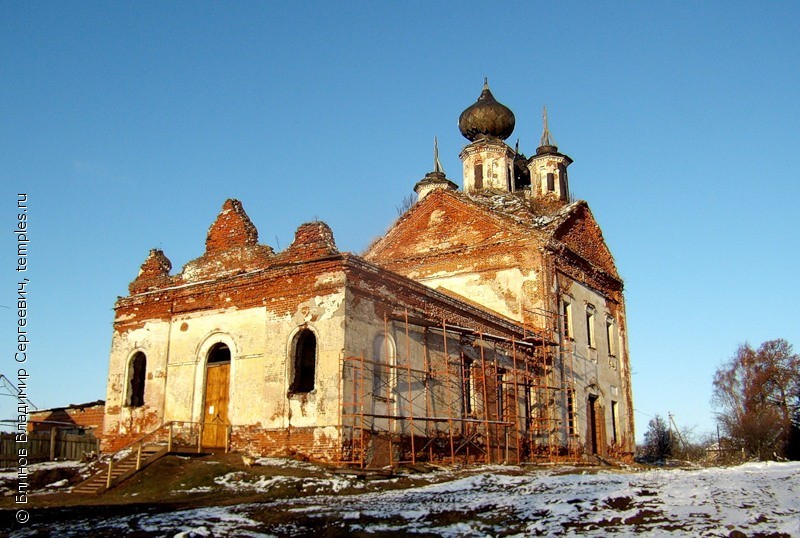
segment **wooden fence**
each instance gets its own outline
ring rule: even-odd
[[[28,432],[28,443],[17,443],[14,433],[0,433],[0,467],[15,466],[18,462],[19,448],[27,448],[28,463],[59,460],[80,460],[92,453],[99,454],[99,442],[92,433],[76,434],[68,434],[62,433],[55,429],[42,432]]]

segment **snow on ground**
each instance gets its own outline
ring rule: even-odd
[[[85,538],[97,536],[127,536],[133,534],[141,536],[188,538],[236,536],[237,537],[260,538],[276,536],[254,530],[258,523],[229,507],[207,507],[197,509],[174,512],[116,517],[99,519],[90,517],[70,521],[63,524],[49,524],[41,526],[33,524],[9,534],[10,538],[42,536],[65,538]]]
[[[29,474],[37,471],[60,468],[81,468],[86,466],[86,464],[76,461],[55,461],[51,462],[44,462],[31,464],[28,468],[28,472]],[[10,469],[5,469],[0,472],[0,480],[17,480],[18,476],[18,468],[15,467]]]
[[[220,477],[215,478],[214,482],[228,489],[239,491],[251,489],[257,492],[266,492],[282,486],[293,488],[297,491],[311,492],[330,491],[337,493],[350,487],[363,488],[364,484],[349,477],[328,476],[318,477],[274,476],[262,476],[253,482],[246,479],[246,474],[242,472],[232,472]]]
[[[378,536],[425,533],[441,536],[751,536],[800,536],[800,463],[751,463],[736,467],[689,470],[655,470],[628,472],[555,468],[522,471],[515,467],[480,468],[469,472],[445,472],[446,481],[411,488],[338,495],[330,485],[326,493],[271,502],[185,510],[179,512],[138,514],[101,519],[91,515],[59,525],[47,524],[48,535],[69,537],[122,534],[136,530],[138,536],[167,536],[174,537],[233,536],[256,537],[313,534],[323,528],[331,535],[345,535],[361,532]],[[267,477],[250,482],[233,472],[217,478],[217,483],[232,490],[266,491],[288,476]],[[31,525],[10,535],[16,538],[38,535],[34,512]],[[290,478],[311,483],[329,478]]]
[[[31,464],[27,469],[28,477],[37,472],[60,469],[76,469],[87,476],[89,472],[87,464],[75,461],[55,461],[51,462],[43,462]],[[19,472],[18,467],[10,470],[7,469],[0,471],[0,495],[5,496],[9,496],[13,494],[17,491],[19,479]],[[46,491],[62,489],[68,486],[68,480],[57,480],[49,484],[43,485]]]
[[[311,519],[347,516],[348,529],[372,532],[433,532],[442,536],[490,536],[494,535],[545,536],[571,535],[594,536],[620,535],[729,536],[735,529],[750,537],[755,533],[782,533],[789,536],[800,536],[800,463],[787,464],[759,463],[728,469],[662,470],[625,474],[611,472],[564,474],[555,471],[535,472],[517,476],[484,472],[444,483],[403,490],[345,497],[305,498],[292,503],[289,511],[309,515]],[[281,531],[302,532],[303,528],[290,525]]]

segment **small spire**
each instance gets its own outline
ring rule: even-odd
[[[488,77],[484,77],[484,85],[483,89],[489,89],[488,81]]]
[[[434,172],[444,174],[444,171],[439,159],[438,142],[436,135],[434,138]]]
[[[515,144],[515,154],[519,154],[519,145],[520,141],[518,137]]]
[[[548,123],[547,112],[546,105],[543,108],[543,131],[540,143],[540,146],[557,146],[549,130]]]

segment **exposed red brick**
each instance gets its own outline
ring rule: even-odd
[[[266,429],[259,425],[250,426],[233,426],[231,434],[231,450],[261,456],[285,456],[316,461],[335,461],[340,457],[341,448],[337,439],[325,436],[314,435],[318,428],[312,427],[293,427],[278,429]]]
[[[285,253],[288,258],[295,260],[312,259],[325,256],[337,254],[338,250],[336,246],[332,231],[326,223],[319,221],[302,224],[296,231],[294,241]]]
[[[226,251],[236,247],[258,244],[258,231],[244,210],[240,201],[235,199],[228,199],[223,205],[222,210],[208,232],[206,240],[206,253]]]
[[[103,400],[91,403],[51,409],[34,411],[30,415],[28,426],[29,431],[48,431],[54,428],[60,429],[69,428],[81,428],[91,431],[97,439],[101,439],[103,435],[103,423],[105,415],[105,406]]]
[[[601,231],[586,204],[580,204],[570,215],[566,221],[560,225],[554,234],[554,238],[566,244],[581,257],[607,272],[610,276],[619,278],[613,258],[606,244]]]
[[[173,265],[161,249],[151,249],[146,259],[140,269],[138,276],[129,284],[129,290],[131,294],[141,293],[150,290],[171,285],[172,281],[169,274]]]

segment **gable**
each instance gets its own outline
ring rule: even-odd
[[[512,220],[493,213],[480,205],[444,191],[435,191],[416,204],[392,226],[385,236],[381,238],[368,248],[364,255],[367,260],[378,262],[384,262],[418,257],[496,242],[520,237],[521,227]],[[525,233],[529,234],[530,230],[525,229]]]
[[[619,278],[613,257],[605,241],[601,230],[585,202],[581,202],[558,227],[553,234],[554,239],[566,245],[572,251],[619,280]]]

